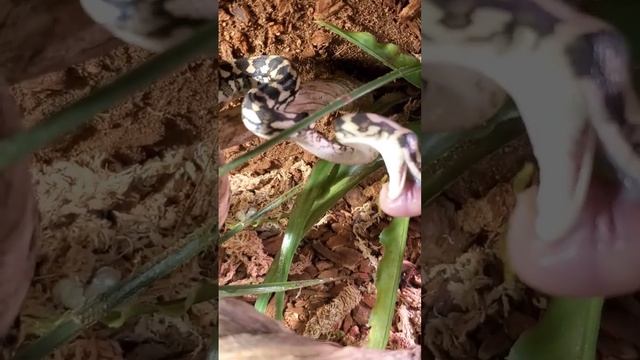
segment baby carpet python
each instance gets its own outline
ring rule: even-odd
[[[515,103],[525,124],[540,170],[540,183],[537,201],[539,212],[535,229],[542,240],[553,241],[560,238],[571,229],[582,209],[589,187],[596,151],[601,149],[615,169],[619,179],[625,186],[624,192],[633,196],[640,178],[640,159],[635,151],[640,143],[640,113],[637,98],[630,81],[629,68],[629,51],[622,35],[609,24],[581,12],[559,0],[423,0],[423,59],[427,67],[449,65],[470,69],[494,81],[508,93]]]
[[[420,184],[420,156],[416,134],[385,117],[371,113],[356,113],[339,117],[335,122],[336,141],[331,141],[319,132],[309,127],[292,135],[290,139],[309,152],[322,159],[341,164],[364,164],[375,160],[379,152],[385,163],[389,177],[389,199],[395,199],[407,191],[412,183]],[[235,59],[230,62],[222,61],[218,69],[219,83],[218,103],[225,103],[244,95],[241,112],[244,125],[253,133],[262,138],[269,139],[308,116],[308,111],[297,111],[312,99],[299,98],[300,80],[295,69],[289,60],[279,56],[257,56],[248,58]],[[163,51],[185,39],[199,26],[217,16],[216,2],[207,0],[80,0],[88,15],[112,32],[117,38],[152,51]]]
[[[560,0],[426,0],[422,2],[424,62],[429,66],[453,65],[473,70],[494,81],[508,93],[515,102],[526,126],[540,169],[537,230],[541,238],[549,240],[562,237],[574,223],[584,204],[597,145],[602,147],[628,189],[636,188],[640,175],[640,159],[635,152],[639,139],[640,114],[636,96],[629,81],[629,56],[623,36],[607,23],[580,12]],[[88,14],[123,40],[154,51],[161,51],[187,37],[196,25],[213,19],[217,14],[216,3],[202,0],[80,0]],[[222,66],[221,77],[222,103],[236,92],[247,91],[242,111],[244,124],[260,137],[269,137],[303,118],[305,114],[287,110],[299,86],[295,72],[284,58],[257,58],[237,60]],[[331,143],[309,129],[298,133],[292,139],[311,152],[333,161],[350,163],[370,160],[373,155],[359,145],[365,143],[381,145],[375,134],[366,136],[366,128],[380,130],[378,138],[388,129],[387,140],[395,139],[396,146],[382,151],[396,195],[405,173],[399,170],[404,165],[419,182],[416,152],[410,135],[400,136],[404,131],[375,114],[358,114],[340,118],[337,123],[337,138],[352,146],[356,138],[363,142],[356,147]],[[268,63],[274,66],[255,66],[254,61]],[[456,107],[463,108],[466,102],[458,102]]]
[[[415,133],[399,125],[392,120],[377,114],[360,112],[341,116],[334,122],[336,142],[328,139],[321,133],[309,127],[292,135],[290,139],[309,152],[320,158],[336,163],[353,165],[368,163],[376,159],[379,153],[383,158],[389,177],[389,198],[394,199],[400,196],[413,181],[419,186],[421,179],[418,139]],[[235,59],[230,62],[222,61],[219,70],[219,88],[218,99],[220,103],[226,103],[239,96],[245,95],[242,105],[242,119],[245,126],[253,133],[262,138],[269,139],[307,117],[309,113],[299,109],[312,100],[300,95],[300,81],[297,72],[288,59],[280,56],[257,56],[248,58]]]

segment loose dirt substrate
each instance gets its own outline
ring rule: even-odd
[[[535,322],[541,306],[545,306],[545,299],[537,295],[518,282],[505,281],[500,249],[504,228],[515,202],[515,197],[510,184],[511,180],[526,160],[532,160],[528,144],[522,139],[507,146],[475,166],[425,209],[423,216],[424,226],[423,273],[424,343],[423,353],[430,359],[504,359],[513,342],[526,328]]]
[[[20,324],[7,345],[14,346],[34,339],[50,319],[54,320],[66,310],[52,292],[56,283],[64,278],[74,279],[86,286],[98,268],[111,266],[126,276],[138,270],[178,243],[186,235],[216,219],[217,173],[212,162],[216,140],[214,96],[217,79],[212,58],[195,61],[103,114],[81,129],[36,154],[32,169],[37,187],[39,207],[42,212],[43,238],[35,277],[19,320]],[[50,359],[149,359],[162,358],[191,359],[204,358],[218,316],[215,304],[203,303],[194,306],[186,315],[176,318],[160,315],[143,316],[132,320],[116,330],[96,325],[56,351]],[[25,123],[29,126],[146,60],[149,54],[136,48],[124,46],[106,56],[16,85],[12,89],[25,116]],[[215,252],[211,251],[188,263],[156,283],[134,300],[156,302],[184,297],[203,280],[213,281]]]
[[[424,212],[423,271],[424,346],[423,351],[427,359],[451,360],[474,359],[503,360],[516,339],[527,329],[536,324],[547,305],[548,298],[523,285],[505,278],[504,267],[501,257],[501,239],[505,234],[505,227],[515,203],[515,195],[511,187],[512,178],[526,161],[534,161],[529,144],[524,137],[493,154],[472,168],[442,195],[433,201]],[[610,299],[605,302],[598,347],[599,359],[636,359],[640,357],[640,324],[640,303],[636,295]]]
[[[322,78],[341,72],[366,82],[389,71],[376,60],[314,23],[314,19],[321,18],[349,31],[369,31],[382,42],[394,42],[409,53],[420,54],[420,1],[268,1],[252,0],[247,1],[220,1],[220,56],[225,59],[263,54],[283,55],[291,59],[297,66],[303,81]],[[382,253],[378,237],[390,219],[378,210],[376,203],[385,171],[381,171],[351,191],[307,235],[296,255],[290,274],[290,280],[323,278],[344,275],[354,277],[352,281],[290,292],[285,310],[285,324],[296,332],[313,338],[328,339],[347,345],[361,345],[366,338],[368,318],[375,301],[374,275]],[[292,187],[305,181],[316,159],[290,142],[283,142],[230,174],[231,204],[227,225],[231,225],[264,206]],[[228,241],[221,250],[220,284],[261,283],[280,246],[293,200],[269,214],[268,219],[256,228],[244,231]],[[420,342],[420,274],[418,264],[420,249],[419,218],[411,224],[397,306],[389,348],[409,348]],[[248,142],[228,149],[224,152],[227,161],[256,146],[260,141],[255,138]],[[419,114],[419,108],[407,106],[408,112]],[[319,122],[319,129],[326,129],[326,124]],[[267,312],[273,314],[273,302]]]
[[[526,161],[533,161],[530,144],[524,140],[520,140],[491,156],[474,167],[423,212],[423,245],[423,333],[424,337],[423,358],[443,360],[461,360],[482,359],[503,360],[516,339],[526,329],[536,324],[548,302],[547,298],[517,282],[513,284],[505,282],[498,241],[504,234],[504,226],[515,203],[515,197],[510,188],[512,178]],[[632,295],[605,300],[598,343],[598,360],[640,359],[640,292]],[[576,5],[589,1],[575,0]]]

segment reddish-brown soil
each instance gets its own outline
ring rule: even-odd
[[[7,341],[5,350],[34,339],[67,309],[53,289],[63,279],[76,282],[78,289],[86,288],[97,270],[106,266],[116,269],[125,277],[157,258],[183,237],[215,218],[217,195],[215,189],[216,172],[211,159],[215,138],[214,116],[216,109],[211,100],[215,94],[215,70],[212,59],[201,59],[186,66],[97,117],[89,124],[35,154],[33,169],[43,229],[36,274],[16,328]],[[158,314],[131,319],[120,328],[110,329],[99,323],[51,354],[53,359],[105,359],[202,358],[206,352],[217,314],[214,303],[200,303],[183,316],[173,317]],[[123,46],[105,56],[15,85],[12,90],[24,115],[24,123],[29,127],[149,58],[150,54],[137,48]],[[210,252],[184,265],[132,300],[154,302],[185,297],[205,279],[212,280],[215,254]],[[82,300],[73,296],[66,301]]]
[[[348,31],[364,31],[372,33],[379,41],[396,43],[406,52],[420,55],[420,9],[418,1],[373,0],[355,1],[275,1],[220,1],[220,55],[222,59],[267,54],[287,56],[296,65],[304,81],[330,77],[337,73],[347,74],[363,82],[372,80],[390,70],[364,52],[313,22],[317,19],[322,19]],[[305,238],[294,259],[289,279],[311,279],[347,275],[351,280],[325,286],[289,292],[285,312],[285,324],[296,332],[315,338],[332,340],[347,345],[363,346],[368,332],[368,318],[375,301],[375,269],[381,257],[381,246],[378,236],[391,219],[379,211],[376,203],[385,172],[378,173],[350,191]],[[231,204],[227,226],[235,223],[294,186],[305,181],[316,159],[291,142],[282,142],[230,174]],[[234,236],[221,249],[221,284],[259,283],[264,277],[281,243],[293,200],[269,214],[262,225]],[[414,219],[411,224],[395,318],[388,349],[410,348],[420,342],[420,272],[419,268],[420,244],[419,219]],[[261,142],[255,138],[246,143],[226,149],[225,154],[227,162]],[[419,108],[407,106],[407,114],[419,115]],[[274,312],[272,301],[267,313]],[[326,129],[325,123],[321,121],[319,129]],[[230,110],[225,105],[222,114]],[[398,86],[412,88],[405,83]]]

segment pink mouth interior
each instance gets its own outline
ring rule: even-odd
[[[625,198],[619,189],[594,178],[583,210],[576,224],[566,236],[554,242],[547,244],[537,239],[534,230],[534,221],[537,215],[535,196],[537,188],[531,188],[520,195],[509,225],[508,242],[509,260],[520,279],[528,285],[547,294],[557,296],[575,296],[584,297],[621,295],[640,289],[640,201]]]
[[[384,184],[381,190],[379,201],[379,205],[383,212],[391,216],[398,217],[408,217],[419,216],[421,213],[421,187],[412,181],[407,181],[403,190],[400,196],[393,200],[388,198],[388,184]]]

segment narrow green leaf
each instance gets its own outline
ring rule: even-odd
[[[326,28],[346,40],[357,46],[371,56],[375,58],[393,70],[409,66],[421,65],[421,61],[413,55],[403,52],[397,45],[390,43],[380,43],[371,33],[365,32],[352,32],[346,31],[332,24],[319,20],[315,22]],[[404,76],[404,78],[417,88],[421,88],[421,77],[419,73]]]
[[[240,285],[235,285],[221,286],[219,294],[220,298],[272,293],[275,292],[281,292],[319,285],[344,279],[347,277],[338,277],[336,278],[315,279],[309,280],[304,280],[284,282],[276,282],[264,284]]]
[[[423,162],[427,167],[463,142],[484,139],[491,136],[491,133],[495,131],[506,122],[515,122],[520,121],[519,114],[513,102],[509,101],[490,119],[482,126],[467,130],[461,131],[443,132],[426,134],[421,137],[421,151]]]
[[[323,160],[318,161],[314,167],[301,193],[298,197],[290,216],[290,220],[286,230],[282,246],[265,278],[264,283],[279,282],[286,281],[293,256],[304,236],[322,217],[332,207],[351,189],[376,170],[384,163],[379,159],[369,164],[350,166],[333,164]],[[271,297],[269,293],[259,296],[255,304],[257,310],[264,313]],[[276,317],[281,316],[283,309],[277,308]],[[277,292],[276,297],[284,298],[284,292]],[[282,300],[277,299],[277,303],[283,305]]]
[[[384,253],[376,273],[376,302],[372,310],[369,323],[371,327],[368,342],[368,347],[376,349],[385,349],[388,341],[395,312],[395,307],[402,269],[402,265],[408,233],[409,218],[394,218],[390,225],[384,229],[380,236],[380,240],[383,245]]]
[[[167,250],[159,260],[149,264],[138,272],[99,296],[90,300],[83,306],[62,316],[55,328],[32,343],[26,345],[18,350],[15,359],[39,359],[45,356],[57,347],[74,338],[79,332],[101,320],[118,306],[128,300],[158,279],[165,276],[182,264],[187,262],[200,253],[217,242],[218,235],[217,223],[198,230],[181,240],[176,248]]]
[[[280,251],[278,254],[265,278],[265,283],[278,282],[282,282],[286,281],[292,260],[306,230],[307,224],[312,214],[309,210],[313,208],[315,202],[316,194],[322,189],[326,187],[326,180],[330,180],[334,177],[331,176],[333,169],[336,165],[326,161],[319,161],[314,167],[310,175],[305,184],[301,193],[298,197],[290,215],[290,219],[286,230],[284,236]],[[266,294],[258,297],[255,305],[257,309],[265,310],[271,294]],[[276,319],[282,318],[282,311],[276,311]],[[283,308],[284,304],[280,303],[277,309]]]
[[[428,142],[426,151],[422,146],[421,150],[427,159],[423,165],[423,169],[427,168],[435,161],[444,156],[463,141],[474,141],[466,150],[456,153],[456,157],[443,168],[436,172],[428,175],[422,187],[422,203],[424,207],[440,194],[470,168],[484,158],[520,136],[525,135],[525,127],[521,120],[516,117],[518,113],[513,113],[514,117],[495,117],[485,127],[457,133],[444,133],[424,137],[423,143]],[[424,154],[429,148],[436,149],[430,153]]]
[[[147,314],[160,313],[168,316],[177,317],[184,315],[193,305],[206,301],[217,299],[217,284],[205,281],[194,288],[187,297],[182,298],[170,301],[165,301],[157,303],[134,303],[129,305],[121,306],[116,310],[112,311],[99,321],[110,327],[115,328],[120,327],[131,318]]]
[[[220,239],[219,244],[223,243],[229,239],[234,235],[238,233],[250,225],[258,223],[266,214],[278,207],[291,198],[302,191],[302,185],[297,185],[289,190],[249,217],[241,222],[234,225],[222,235]]]
[[[583,299],[553,298],[542,319],[534,328],[523,333],[513,346],[507,360],[530,360],[549,359],[596,360],[596,349],[603,299]]]

